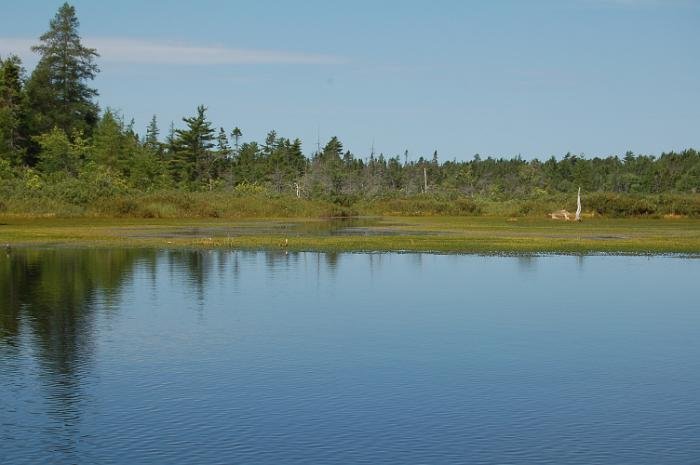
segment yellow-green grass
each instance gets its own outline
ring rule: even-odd
[[[535,218],[467,217],[381,217],[355,230],[353,235],[329,235],[324,230],[324,220],[257,219],[253,220],[193,219],[28,218],[0,216],[0,243],[12,246],[45,245],[174,247],[190,247],[303,251],[401,251],[457,253],[673,253],[700,254],[700,219],[614,219],[596,218],[577,223]]]

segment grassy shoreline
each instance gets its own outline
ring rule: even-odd
[[[103,246],[177,248],[222,248],[256,250],[318,251],[327,252],[392,252],[485,253],[593,253],[650,254],[676,253],[700,255],[700,219],[592,218],[579,223],[557,221],[539,218],[471,217],[432,216],[428,217],[379,217],[337,221],[302,218],[196,219],[81,218],[34,218],[3,215],[0,219],[0,243],[12,246]]]

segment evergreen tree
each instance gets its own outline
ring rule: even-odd
[[[194,184],[205,182],[210,183],[213,158],[211,152],[215,132],[206,116],[206,106],[200,105],[197,109],[197,116],[182,119],[187,125],[187,129],[175,130],[177,137],[175,143],[176,150],[174,158],[178,179]]]
[[[24,100],[23,77],[24,72],[19,57],[12,55],[4,60],[0,60],[0,158],[4,158],[13,164],[19,164],[22,160],[24,151],[22,146],[25,141],[24,126]]]
[[[289,159],[291,167],[294,172],[294,178],[301,176],[306,168],[307,161],[302,151],[302,141],[298,138],[294,139],[294,140],[289,148]]]
[[[149,153],[156,158],[162,161],[163,157],[163,149],[162,145],[159,141],[159,134],[160,132],[157,124],[157,120],[156,115],[153,115],[151,120],[147,128],[144,142],[144,146]]]
[[[79,23],[73,6],[64,3],[50,22],[50,29],[40,37],[41,43],[31,49],[40,55],[40,60],[27,85],[29,104],[32,114],[33,130],[37,133],[43,133],[56,126],[71,136],[76,130],[89,134],[98,120],[98,108],[93,99],[98,94],[96,90],[88,86],[87,82],[94,79],[99,70],[94,61],[98,55],[96,50],[83,46],[78,31]]]
[[[234,140],[234,146],[237,153],[239,150],[239,141],[243,134],[240,128],[236,127],[235,127],[232,132],[232,136]]]
[[[171,120],[169,127],[168,134],[166,138],[166,142],[165,143],[167,152],[171,155],[175,153],[176,147],[176,134],[174,124]]]
[[[343,153],[343,145],[337,137],[334,135],[324,147],[321,153],[322,160],[330,161],[340,161]]]
[[[218,134],[217,139],[217,150],[221,158],[229,158],[231,154],[231,150],[228,139],[226,133],[222,127],[221,127]]]
[[[227,135],[223,127],[220,127],[219,132],[216,138],[216,145],[217,151],[214,163],[214,176],[218,179],[225,180],[226,185],[232,187],[235,183],[235,176],[233,170],[232,152]]]
[[[159,160],[149,148],[145,146],[135,146],[130,156],[130,160],[128,173],[130,184],[138,189],[147,192],[170,186],[170,179],[166,171],[167,166]]]
[[[108,108],[103,115],[96,127],[93,136],[94,151],[93,156],[94,161],[110,168],[116,170],[123,164],[124,153],[125,145],[125,137],[123,124],[120,118]]]
[[[159,144],[158,136],[160,131],[157,124],[157,118],[154,114],[148,126],[146,131],[145,144],[148,148],[156,149]]]
[[[323,189],[327,195],[336,196],[340,194],[342,190],[347,176],[342,164],[343,146],[339,139],[334,135],[325,146],[317,157],[314,170],[318,171],[319,178]]]
[[[260,157],[260,150],[259,145],[255,142],[241,144],[241,146],[237,158],[235,161],[235,169],[236,181],[241,182],[254,183],[258,181],[262,175],[262,172],[259,161]]]
[[[271,156],[275,146],[277,142],[277,134],[275,130],[270,130],[266,136],[265,142],[263,148],[263,152],[265,156],[269,159]]]

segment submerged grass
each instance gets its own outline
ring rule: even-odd
[[[475,217],[383,217],[366,220],[361,227],[348,228],[342,223],[304,219],[225,220],[221,219],[55,218],[28,218],[5,216],[0,218],[0,242],[15,246],[30,245],[142,246],[147,247],[189,247],[305,251],[394,251],[476,253],[675,253],[700,254],[700,219],[650,219],[646,218],[616,219],[596,218],[577,223],[534,218]]]

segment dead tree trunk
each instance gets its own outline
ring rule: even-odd
[[[580,193],[581,189],[579,186],[578,190],[577,201],[577,208],[575,216],[575,221],[581,221],[581,211],[582,209],[581,204],[581,200]]]

